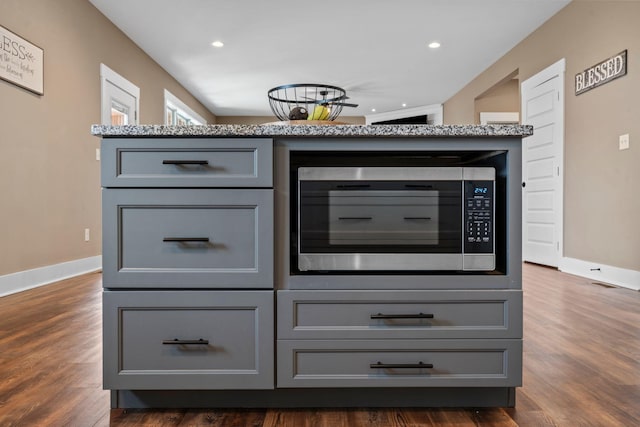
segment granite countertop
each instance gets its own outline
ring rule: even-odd
[[[169,136],[192,137],[345,137],[472,137],[525,137],[533,134],[533,127],[528,125],[214,125],[192,126],[138,125],[115,126],[103,125],[92,125],[91,132],[94,136],[111,137],[164,137]]]

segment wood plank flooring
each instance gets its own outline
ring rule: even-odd
[[[590,280],[525,263],[523,272],[524,304],[524,386],[518,389],[516,408],[462,409],[381,409],[365,408],[343,409],[195,410],[110,410],[109,392],[102,390],[101,345],[101,275],[97,273],[82,276],[0,299],[0,426],[221,426],[290,427],[389,426],[640,426],[640,292],[594,284]]]

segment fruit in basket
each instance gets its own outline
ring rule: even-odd
[[[289,117],[288,115],[289,120],[305,120],[307,119],[309,115],[307,109],[303,107],[294,107],[289,113]]]
[[[330,109],[325,106],[321,105],[317,105],[314,109],[312,113],[308,116],[307,120],[325,120],[328,118],[330,114]]]

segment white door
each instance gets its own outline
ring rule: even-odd
[[[100,69],[102,98],[101,103],[101,123],[107,125],[120,125],[139,124],[138,119],[139,99],[140,89],[103,64]]]
[[[522,107],[522,123],[535,127],[533,135],[523,140],[523,228],[523,260],[540,264],[557,267],[562,256],[563,240],[563,156],[564,134],[564,80],[565,64],[564,58],[521,84]]]

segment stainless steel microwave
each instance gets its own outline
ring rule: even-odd
[[[495,232],[495,192],[496,170],[492,167],[300,167],[297,171],[297,219],[296,264],[299,272],[434,271],[493,271],[496,267]]]

